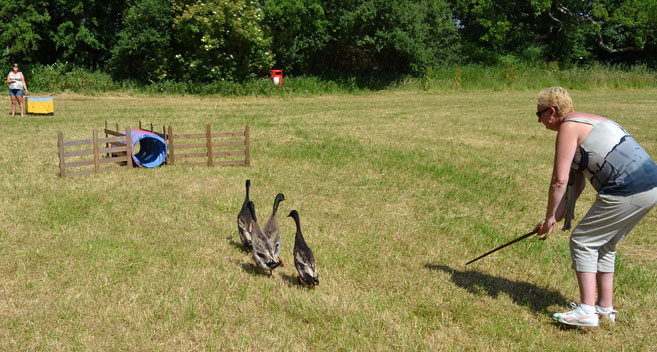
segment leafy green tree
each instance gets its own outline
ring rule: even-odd
[[[329,23],[326,18],[320,0],[264,0],[262,4],[264,15],[264,23],[272,38],[272,51],[276,59],[276,66],[283,68],[290,73],[311,73],[316,66],[315,61],[328,40],[328,32]]]
[[[455,15],[465,50],[470,60],[491,63],[497,62],[508,55],[512,55],[527,59],[547,61],[556,60],[566,63],[589,62],[593,60],[606,60],[633,63],[638,59],[647,60],[654,57],[657,34],[657,0],[598,0],[590,1],[566,0],[449,0]]]
[[[113,76],[122,79],[132,79],[143,82],[164,80],[171,78],[172,62],[173,55],[172,50],[172,38],[173,10],[170,0],[137,0],[130,8],[125,11],[123,18],[123,28],[118,34],[117,44],[112,48],[112,53],[110,64]]]
[[[50,0],[46,9],[50,16],[50,21],[48,27],[50,31],[48,38],[43,38],[39,46],[43,52],[41,62],[52,62],[61,61],[70,62],[82,67],[95,68],[105,66],[110,58],[111,50],[118,39],[117,35],[121,29],[122,17],[123,12],[127,6],[126,0]]]
[[[180,69],[179,74],[180,79],[198,82],[205,82],[221,80],[241,80],[266,74],[273,64],[273,55],[270,48],[271,40],[265,33],[261,25],[263,14],[259,2],[244,0],[211,0],[205,1],[177,1],[174,6],[178,13],[173,22],[173,35],[177,45],[175,58]]]
[[[586,2],[570,0],[553,0],[546,12],[551,20],[551,32],[558,40],[550,42],[550,46],[557,51],[566,48],[572,48],[578,57],[569,57],[567,52],[561,51],[560,56],[571,60],[595,58],[632,63],[636,60],[654,59],[657,36],[657,0],[599,0]]]
[[[332,28],[328,42],[322,54],[324,68],[344,72],[380,72],[421,74],[428,67],[455,60],[458,52],[458,37],[450,9],[444,0],[347,0],[335,1],[323,0],[323,6]]]
[[[491,64],[496,63],[508,54],[515,54],[520,56],[526,50],[538,51],[540,56],[547,50],[541,41],[542,35],[540,29],[542,22],[549,22],[547,16],[541,18],[542,13],[550,7],[549,0],[450,0],[458,25],[463,44],[466,49],[464,53],[468,55],[469,60]]]
[[[47,25],[50,20],[50,15],[46,9],[48,1],[12,0],[0,0],[0,48],[3,53],[2,57],[5,65],[10,61],[29,62],[39,61],[39,56],[41,55],[39,43],[47,36]]]

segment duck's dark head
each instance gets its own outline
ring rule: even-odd
[[[253,218],[253,219],[257,221],[255,209],[254,203],[251,201],[250,200],[247,204],[247,206],[250,210],[252,214]]]
[[[319,285],[319,281],[317,277],[315,277],[305,274],[307,275],[301,275],[300,277],[303,282],[309,286],[315,286]]]
[[[249,191],[250,185],[251,183],[249,179],[247,179],[245,184],[246,194],[246,200],[250,199],[249,198]]]
[[[286,200],[284,194],[280,193],[275,197],[273,208],[273,213],[276,213],[280,202]]]
[[[297,210],[293,210],[289,213],[288,217],[292,217],[294,219],[297,229],[297,234],[299,234],[301,230],[300,222],[299,217]]]

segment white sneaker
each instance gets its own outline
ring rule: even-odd
[[[552,315],[553,319],[561,323],[569,325],[589,327],[597,327],[599,324],[599,318],[595,311],[591,313],[587,313],[578,305],[573,302],[570,302],[570,306],[574,309],[568,312],[562,313],[556,313]]]
[[[607,310],[603,310],[600,306],[596,304],[595,307],[595,311],[601,318],[605,318],[609,319],[610,322],[615,322],[615,319],[617,311],[612,308],[613,309]]]

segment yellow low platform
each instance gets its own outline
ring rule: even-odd
[[[37,96],[25,97],[26,114],[54,115],[54,102],[53,97]]]

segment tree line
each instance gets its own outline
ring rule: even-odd
[[[75,67],[108,72],[117,80],[127,79],[145,83],[170,80],[188,82],[240,81],[265,75],[272,68],[284,69],[286,74],[301,75],[406,74],[419,76],[436,67],[474,63],[494,65],[511,61],[537,64],[551,62],[563,66],[574,66],[595,62],[629,65],[640,64],[653,68],[657,63],[657,0],[271,0],[0,0],[0,38],[4,65],[14,61],[29,65],[48,65],[64,63]]]

